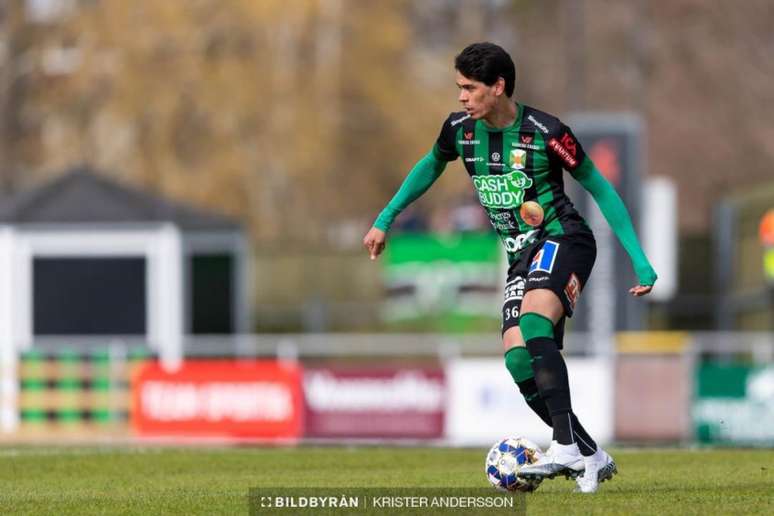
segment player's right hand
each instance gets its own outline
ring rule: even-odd
[[[370,256],[370,260],[375,260],[383,251],[386,245],[386,233],[376,227],[372,227],[365,236],[363,240],[363,243]]]

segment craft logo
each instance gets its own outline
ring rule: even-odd
[[[575,273],[572,273],[564,289],[564,293],[568,299],[571,309],[574,311],[578,299],[581,291],[579,279]]]
[[[482,206],[489,208],[512,209],[517,207],[522,204],[525,190],[529,188],[533,185],[533,180],[521,171],[514,171],[508,174],[492,176],[477,176],[473,177],[473,182],[478,194]]]
[[[554,138],[549,141],[549,145],[560,158],[564,161],[565,165],[569,168],[575,168],[578,162],[568,149],[563,146],[561,142]]]
[[[510,154],[511,158],[511,168],[519,170],[524,169],[526,164],[526,151],[519,149],[513,149]]]

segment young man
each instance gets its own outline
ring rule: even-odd
[[[515,83],[515,67],[508,53],[493,43],[475,43],[466,48],[455,58],[456,80],[463,112],[452,113],[445,121],[434,148],[416,164],[392,200],[380,214],[363,240],[372,260],[383,251],[391,222],[406,206],[425,192],[441,174],[447,163],[461,156],[479,199],[506,248],[509,264],[503,311],[503,340],[506,366],[528,404],[553,430],[553,441],[543,460],[520,470],[525,478],[552,478],[559,474],[576,477],[579,492],[594,493],[600,481],[610,479],[617,470],[612,458],[593,441],[572,411],[567,371],[561,352],[565,317],[571,317],[579,296],[589,277],[596,255],[596,244],[590,229],[563,191],[563,168],[591,194],[631,259],[639,284],[629,290],[634,297],[649,294],[657,276],[640,247],[627,210],[612,186],[601,175],[567,126],[551,115],[512,100]]]

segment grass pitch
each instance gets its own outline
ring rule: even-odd
[[[487,487],[483,466],[486,449],[334,447],[260,448],[28,448],[0,448],[0,514],[246,514],[248,489],[258,487]],[[572,494],[574,483],[563,478],[545,482],[536,492],[527,496],[527,514],[774,514],[774,451],[770,450],[611,450],[619,466],[619,475],[604,484],[596,495]]]

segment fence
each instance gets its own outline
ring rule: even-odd
[[[42,338],[18,357],[15,379],[4,378],[4,412],[13,414],[0,436],[3,441],[85,441],[150,439],[247,441],[280,440],[376,440],[429,441],[457,445],[482,445],[513,432],[546,443],[548,431],[526,407],[503,365],[499,335],[386,335],[318,334],[314,335],[248,335],[188,338],[185,343],[186,359],[178,372],[166,371],[158,365],[150,348],[138,339]],[[603,442],[690,442],[755,445],[774,444],[774,398],[774,335],[767,333],[619,333],[615,356],[592,356],[595,347],[583,333],[569,333],[565,345],[576,411],[590,431]]]

